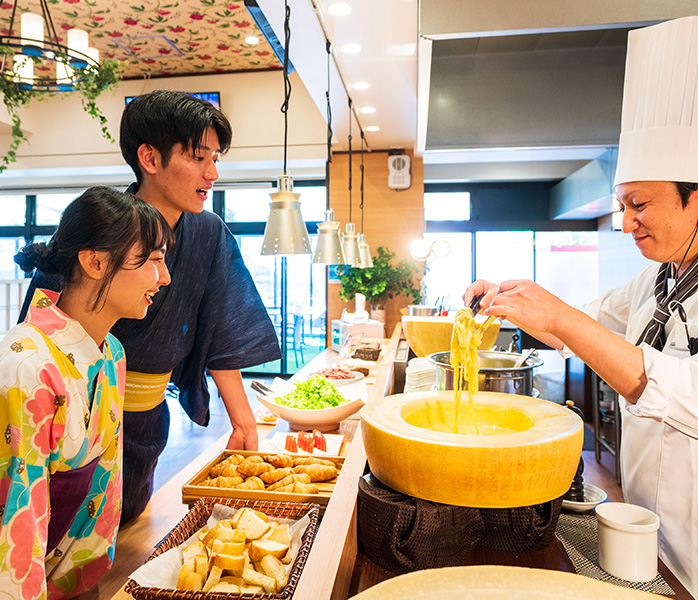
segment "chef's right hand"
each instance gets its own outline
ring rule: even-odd
[[[498,290],[499,286],[484,280],[478,279],[471,284],[466,290],[463,296],[464,304],[468,306],[474,297],[483,294],[484,295],[480,303],[480,311],[488,307],[489,307]]]

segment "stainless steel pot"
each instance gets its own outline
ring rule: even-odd
[[[439,307],[435,306],[421,305],[408,305],[408,316],[435,316],[439,314]]]
[[[521,357],[520,353],[489,351],[478,351],[479,365],[478,388],[482,391],[490,391],[530,396],[534,395],[533,380],[533,369],[542,365],[543,361],[539,357],[530,356],[522,366],[514,368],[515,363]],[[454,373],[450,361],[450,351],[434,353],[428,356],[428,360],[437,366],[437,390],[454,390]],[[465,370],[462,366],[460,372],[463,389],[467,389]]]

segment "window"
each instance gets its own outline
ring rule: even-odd
[[[25,224],[26,206],[26,200],[24,195],[4,195],[0,197],[0,202],[2,206],[2,211],[0,211],[0,226],[21,226]]]
[[[476,232],[475,237],[476,268],[475,277],[497,283],[510,279],[534,279],[533,232],[529,231],[518,232],[514,231],[488,232]]]
[[[428,192],[424,194],[424,212],[425,220],[430,221],[462,221],[470,219],[470,192]]]
[[[471,253],[472,233],[426,233],[424,237],[427,242],[431,244],[439,240],[447,241],[451,248],[449,254],[442,258],[432,257],[427,260],[424,280],[422,304],[439,305],[446,307],[455,307],[463,303],[459,301],[466,288],[472,282],[472,257]]]
[[[238,187],[224,190],[225,215],[224,220],[229,223],[266,222],[269,215],[270,194],[277,191],[276,187],[267,186],[263,187]],[[301,211],[305,222],[318,222],[323,220],[326,200],[325,186],[311,186],[299,184],[294,186],[293,193],[300,193]]]
[[[14,256],[26,243],[24,237],[10,237],[6,238],[0,238],[0,279],[4,280],[15,279],[19,279],[24,277],[24,273],[14,261]]]
[[[82,191],[68,193],[42,194],[36,194],[36,225],[58,225],[62,213],[66,206],[76,198],[81,195]]]

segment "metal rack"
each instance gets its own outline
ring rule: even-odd
[[[596,461],[601,462],[601,450],[605,450],[615,456],[615,472],[616,480],[620,485],[621,481],[620,453],[621,435],[621,424],[618,394],[611,391],[611,407],[603,409],[600,405],[600,396],[599,392],[602,381],[593,370],[591,383],[594,432],[594,445]]]

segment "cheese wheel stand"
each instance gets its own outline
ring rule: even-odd
[[[367,471],[367,459],[357,416],[341,423],[338,432],[343,434],[346,442],[343,449],[344,463],[293,597],[300,600],[344,600],[398,574],[377,566],[360,552],[357,530],[357,504],[359,481]],[[98,599],[128,600],[132,597],[123,589],[131,573],[144,563],[155,547],[187,512],[188,507],[181,503],[181,486],[224,449],[227,438],[226,434],[154,495],[145,512],[119,532],[113,569],[90,592],[82,595],[81,599]],[[501,565],[538,568],[574,573],[574,569],[560,541],[555,539],[544,549],[528,552],[504,552],[477,546],[468,557],[467,565]],[[383,349],[377,366],[366,379],[370,386],[369,401],[393,393],[394,363],[402,336],[399,323],[390,339],[382,340]],[[586,467],[584,473],[585,481],[599,486],[607,492],[610,500],[624,501],[615,480],[612,465],[596,464],[593,451],[582,452]],[[301,378],[337,361],[337,352],[326,350],[297,374]],[[659,572],[673,589],[677,600],[690,599],[690,595],[660,560]],[[259,425],[260,439],[288,429],[288,424],[281,422],[275,426]]]

